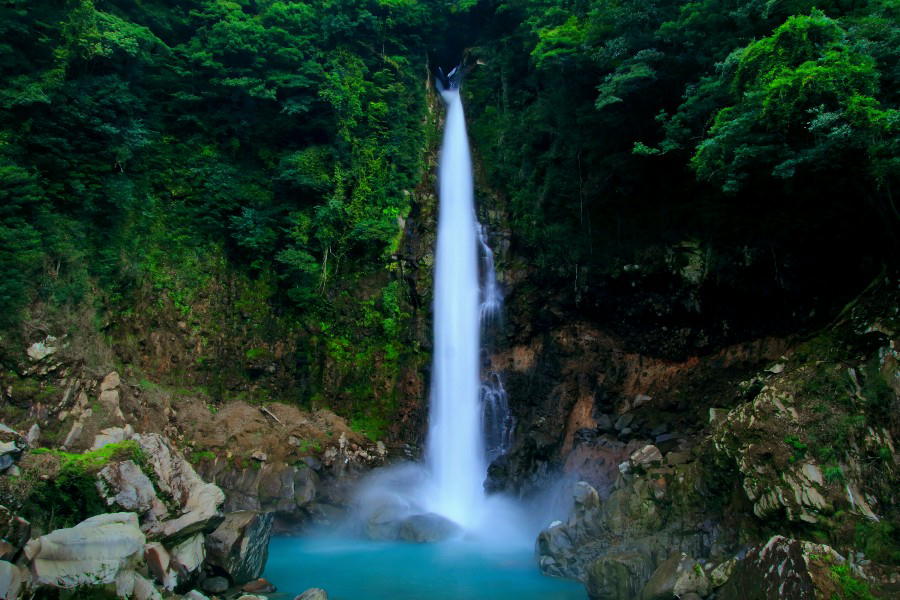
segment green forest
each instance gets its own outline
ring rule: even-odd
[[[433,156],[439,132],[429,83],[436,68],[462,62],[467,74],[463,87],[479,174],[479,194],[503,208],[514,254],[537,273],[536,298],[551,292],[568,309],[640,328],[644,312],[673,327],[704,320],[727,325],[687,344],[702,350],[755,334],[794,329],[834,311],[896,256],[900,65],[900,6],[891,0],[813,2],[804,0],[361,1],[5,1],[0,8],[0,195],[0,318],[10,340],[44,317],[71,325],[73,311],[92,310],[88,326],[101,330],[155,310],[190,318],[202,299],[229,297],[229,328],[262,337],[288,333],[299,340],[294,368],[307,374],[301,396],[319,398],[329,371],[361,372],[365,388],[374,367],[394,382],[402,365],[426,363],[427,354],[409,323],[416,311],[427,311],[427,292],[412,290],[402,244],[416,197],[433,192]],[[662,311],[645,306],[650,298],[684,295],[668,274],[702,259],[704,282],[691,301],[703,309]],[[214,371],[228,362],[211,352],[197,360]],[[239,351],[244,362],[269,351],[251,346]],[[688,346],[676,344],[660,352],[677,358]],[[623,302],[637,282],[643,299]],[[348,380],[342,393],[367,397]]]
[[[900,597],[900,89],[900,0],[0,0],[0,598],[182,600],[298,599],[559,600],[874,600]]]

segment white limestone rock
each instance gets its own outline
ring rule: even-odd
[[[34,584],[69,589],[84,585],[97,585],[113,583],[120,571],[128,567],[135,561],[139,562],[146,538],[138,526],[138,519],[136,513],[112,513],[92,517],[71,528],[57,530],[28,542],[24,549],[26,557],[30,560]]]
[[[177,517],[155,523],[148,529],[148,535],[155,536],[175,541],[185,539],[199,532],[211,531],[222,521],[223,516],[219,510],[225,499],[224,492],[215,484],[204,482],[181,454],[164,438],[158,434],[149,433],[134,436],[154,470],[160,490],[171,497],[179,504],[180,511]]]

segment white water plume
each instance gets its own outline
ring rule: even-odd
[[[433,496],[428,503],[429,509],[466,527],[472,525],[484,501],[483,482],[487,468],[482,434],[479,389],[480,311],[480,293],[472,169],[463,108],[458,87],[441,91],[447,108],[443,142],[440,156],[438,229],[434,284],[434,347],[429,426],[426,455],[433,483]]]
[[[402,463],[374,471],[357,490],[358,516],[368,536],[377,539],[393,539],[400,522],[431,512],[460,525],[460,534],[484,544],[511,547],[531,544],[543,521],[534,518],[540,509],[529,515],[522,504],[500,494],[486,495],[484,488],[488,463],[509,448],[513,426],[500,376],[490,372],[485,383],[480,381],[481,329],[499,321],[503,297],[495,276],[493,256],[483,227],[476,221],[472,168],[464,114],[457,81],[451,71],[448,87],[438,84],[447,109],[439,170],[439,201],[438,230],[434,278],[434,342],[429,421],[424,464]],[[479,252],[483,261],[479,273]]]

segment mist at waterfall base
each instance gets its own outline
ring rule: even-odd
[[[283,591],[301,591],[309,587],[324,587],[332,599],[368,598],[458,600],[490,598],[526,600],[583,598],[583,587],[579,583],[550,579],[539,574],[532,551],[537,534],[554,517],[560,516],[554,490],[527,503],[501,494],[486,494],[484,487],[488,463],[509,449],[513,427],[501,378],[495,373],[480,373],[481,333],[500,322],[502,295],[495,276],[493,258],[486,231],[476,220],[471,162],[462,103],[456,84],[441,90],[447,109],[439,172],[439,212],[434,284],[434,346],[429,421],[424,461],[395,463],[371,472],[358,486],[351,515],[341,527],[303,538],[281,538],[272,540],[265,576]],[[421,516],[452,526],[436,543],[412,543],[395,538],[400,524]]]

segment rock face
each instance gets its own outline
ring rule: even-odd
[[[258,468],[233,469],[225,460],[216,459],[212,464],[205,465],[203,469],[204,477],[220,486],[226,494],[225,510],[232,512],[247,510],[274,512],[287,515],[304,509],[315,500],[319,485],[319,477],[314,470],[303,465],[298,467],[280,463],[269,462]]]
[[[810,460],[790,460],[790,448],[781,441],[800,428],[800,420],[791,396],[773,387],[765,387],[752,401],[739,406],[718,423],[714,431],[714,442],[716,450],[734,460],[742,476],[744,492],[753,504],[753,513],[760,518],[767,518],[783,510],[790,521],[816,523],[824,511],[830,511],[833,507],[826,497],[822,474],[818,466]],[[763,443],[750,443],[749,440],[763,439]],[[765,457],[773,455],[780,460],[770,460]]]
[[[153,468],[161,490],[175,500],[180,508],[180,514],[170,519],[154,523],[148,531],[148,535],[157,536],[171,542],[175,542],[191,537],[194,533],[211,531],[221,522],[223,517],[219,510],[225,499],[224,494],[220,488],[214,484],[204,482],[178,451],[174,449],[166,439],[159,435],[150,433],[137,436],[137,441]]]
[[[197,534],[192,537],[182,542],[171,549],[171,567],[178,575],[179,581],[185,581],[190,579],[197,574],[205,559],[206,555],[205,542],[203,534]]]
[[[127,568],[135,561],[140,559],[144,548],[145,538],[138,526],[138,519],[136,513],[114,513],[91,517],[72,528],[57,530],[28,542],[25,547],[25,554],[30,561],[34,584],[69,589],[84,585],[108,584],[114,582],[120,571]]]
[[[201,585],[201,589],[205,592],[212,594],[220,594],[228,590],[229,584],[228,579],[218,576],[206,578],[204,579]]]
[[[723,553],[722,542],[731,533],[719,529],[712,521],[703,499],[714,492],[704,490],[696,462],[671,467],[648,468],[643,475],[621,475],[607,501],[602,501],[594,488],[585,482],[579,482],[574,489],[574,508],[567,522],[556,522],[540,533],[536,545],[539,567],[544,574],[579,580],[585,583],[589,594],[595,598],[639,598],[642,590],[662,562],[671,554],[672,548],[682,548],[694,556],[707,556]]]
[[[134,571],[128,570],[120,572],[115,581],[116,593],[120,598],[133,598],[136,600],[162,600],[162,596],[150,581]]]
[[[0,598],[7,600],[16,600],[23,583],[23,575],[19,567],[7,561],[0,561]]]
[[[154,542],[146,545],[144,555],[149,571],[156,581],[169,591],[173,590],[177,582],[177,577],[174,572],[170,572],[171,557],[169,553],[163,545],[157,542]]]
[[[240,511],[227,514],[224,520],[214,532],[207,536],[206,541],[207,559],[208,563],[225,571],[235,583],[242,583],[256,579],[261,575],[268,557],[268,545],[271,534],[274,517],[273,513],[260,513],[253,511]]]
[[[589,597],[594,600],[620,600],[628,598],[638,598],[645,581],[649,578],[652,571],[651,563],[645,555],[634,553],[617,553],[604,556],[593,562],[588,568],[586,586]]]
[[[98,475],[98,489],[110,505],[115,504],[126,510],[136,512],[142,515],[153,510],[155,521],[166,515],[166,508],[157,496],[156,491],[151,481],[143,472],[137,464],[130,460],[119,462],[111,463],[102,469]]]
[[[13,561],[17,558],[29,539],[31,534],[31,526],[28,521],[14,514],[7,507],[0,506],[0,538],[0,560]]]
[[[830,570],[832,565],[844,563],[844,559],[829,546],[777,536],[773,536],[766,544],[751,549],[743,560],[737,561],[731,576],[718,592],[717,598],[721,600],[772,600],[780,598],[789,598],[799,600],[814,600],[835,598],[839,590]]]
[[[632,467],[645,467],[661,463],[663,459],[661,452],[655,445],[647,445],[631,454],[629,458]]]
[[[578,482],[575,486],[573,495],[574,507],[573,513],[567,523],[555,522],[539,534],[536,544],[536,550],[541,571],[548,575],[584,580],[588,564],[596,556],[584,551],[583,545],[590,543],[594,536],[600,534],[598,527],[601,517],[599,513],[600,503],[599,495],[595,489],[586,482]]]
[[[461,531],[457,524],[439,515],[432,513],[426,513],[408,517],[401,522],[399,526],[398,535],[401,540],[421,543],[442,541],[451,537]]]
[[[641,592],[640,600],[669,600],[674,597],[681,598],[690,593],[696,594],[702,597],[709,593],[709,582],[701,565],[683,553],[679,553],[662,562],[657,568]]]

